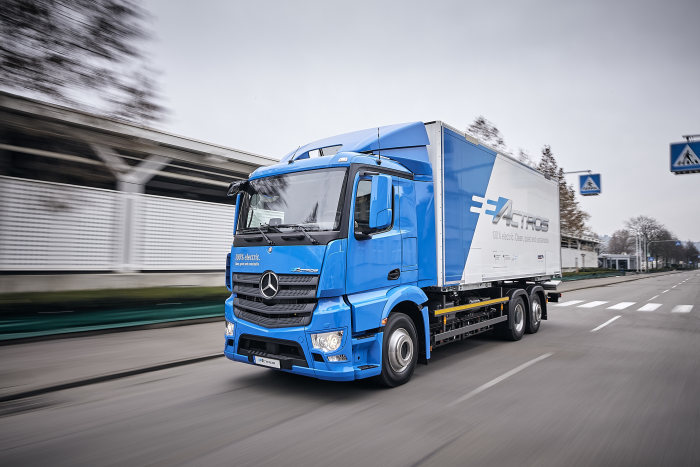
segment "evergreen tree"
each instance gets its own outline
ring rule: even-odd
[[[138,47],[139,42],[147,37],[144,26],[146,13],[135,0],[73,0],[69,2],[57,0],[3,0],[0,12],[0,87],[34,97],[136,121],[159,120],[165,110],[158,104],[153,83],[145,73],[145,59]]]
[[[510,151],[505,144],[502,135],[496,126],[482,116],[478,116],[470,126],[466,129],[466,133],[483,143],[490,146],[499,151],[510,155]]]
[[[591,216],[581,209],[576,198],[576,193],[573,186],[566,184],[563,169],[559,167],[549,145],[545,145],[542,151],[542,157],[537,167],[537,169],[547,177],[558,182],[559,188],[560,214],[561,229],[562,233],[577,236],[581,236],[589,230],[586,225],[586,220]]]

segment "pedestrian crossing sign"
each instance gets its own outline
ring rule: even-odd
[[[580,188],[580,194],[584,196],[597,195],[601,193],[601,174],[587,174],[579,176]]]
[[[691,173],[696,173],[700,172],[700,141],[693,142],[688,141],[688,142],[670,144],[670,169],[673,174]]]

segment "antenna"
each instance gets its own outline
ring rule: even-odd
[[[380,134],[380,129],[378,126],[377,130],[378,156],[378,162],[377,160],[378,165],[381,165],[381,153]]]
[[[297,148],[292,156],[288,162],[288,164],[290,164],[294,162],[294,157],[295,157],[297,152],[300,148],[300,146],[297,147],[299,148]]]

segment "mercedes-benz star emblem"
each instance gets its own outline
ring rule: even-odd
[[[271,299],[275,297],[278,292],[279,288],[279,281],[278,277],[275,273],[271,271],[267,271],[261,277],[259,285],[260,291],[264,298]]]

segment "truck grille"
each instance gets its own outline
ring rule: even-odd
[[[312,315],[317,302],[316,296],[318,283],[318,275],[278,275],[279,281],[279,291],[273,299],[264,298],[258,285],[263,274],[234,273],[233,278],[233,291],[236,295],[233,302],[234,314],[239,318],[269,328],[300,326],[308,325],[311,321]]]

